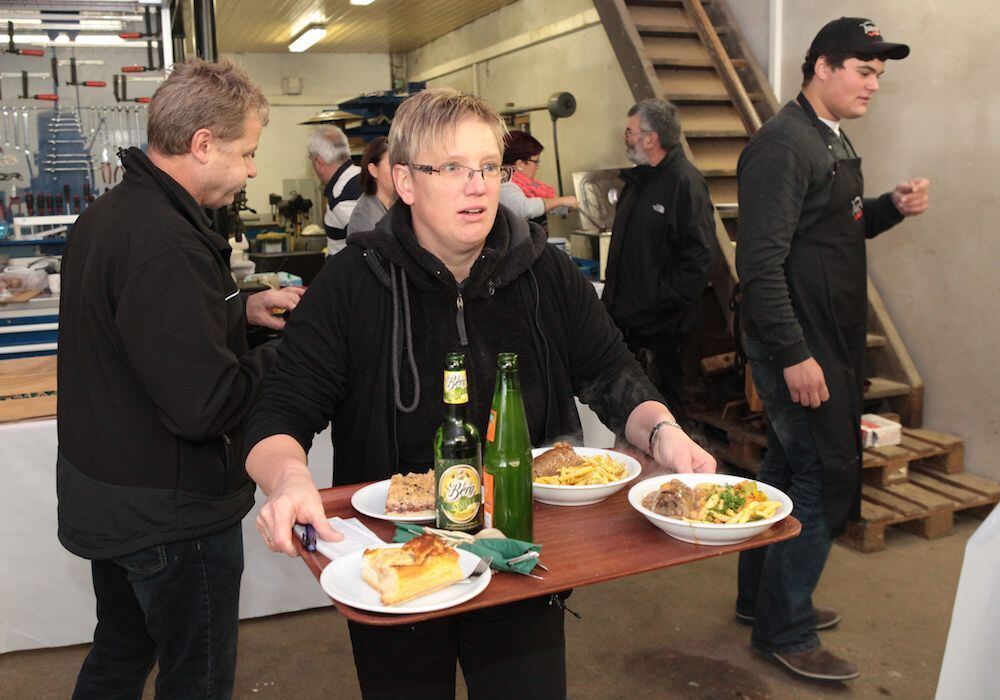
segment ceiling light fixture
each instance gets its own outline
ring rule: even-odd
[[[289,52],[304,52],[312,46],[326,35],[326,29],[324,25],[320,24],[311,24],[298,34],[288,46]]]
[[[350,0],[350,5],[361,6],[366,6],[371,4],[376,0]]]

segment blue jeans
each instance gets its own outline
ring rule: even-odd
[[[160,664],[156,684],[156,699],[214,700],[231,698],[235,673],[240,581],[243,568],[242,526],[238,523],[220,533],[151,547],[116,559],[92,561],[92,574],[97,603],[97,622],[93,647],[84,661],[73,696],[73,700],[138,700],[154,663]]]
[[[737,611],[756,617],[751,642],[753,647],[765,653],[799,651],[818,646],[812,596],[826,562],[832,543],[823,505],[823,482],[824,468],[810,428],[807,408],[792,402],[781,367],[772,360],[765,344],[744,338],[744,348],[751,365],[752,377],[768,414],[767,451],[757,479],[782,490],[791,498],[794,507],[793,514],[802,524],[801,535],[790,540],[740,554]]]

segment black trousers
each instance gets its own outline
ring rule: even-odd
[[[668,407],[678,421],[683,423],[688,419],[683,397],[684,370],[681,356],[683,335],[665,332],[650,336],[629,332],[624,335],[626,344],[636,357],[644,371],[665,399]]]
[[[456,689],[456,660],[460,663],[471,700],[499,700],[540,698],[559,700],[566,697],[565,640],[563,626],[564,611],[547,596],[405,626],[371,626],[348,622],[361,691],[365,700],[454,700]]]

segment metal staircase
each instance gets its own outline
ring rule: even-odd
[[[680,107],[683,131],[682,144],[685,154],[706,177],[715,207],[717,255],[711,278],[712,287],[725,327],[733,328],[728,301],[737,279],[735,258],[738,224],[736,169],[739,155],[752,134],[780,108],[765,74],[751,52],[725,0],[593,0],[634,98],[664,97]],[[874,285],[869,278],[868,339],[866,409],[892,410],[908,427],[918,427],[922,424],[923,388],[922,381]],[[734,418],[716,410],[697,416],[724,430],[734,428]]]

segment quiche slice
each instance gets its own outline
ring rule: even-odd
[[[379,592],[382,605],[394,605],[439,590],[463,579],[457,552],[434,535],[425,534],[411,540],[400,548],[366,549],[363,556],[362,579]]]

